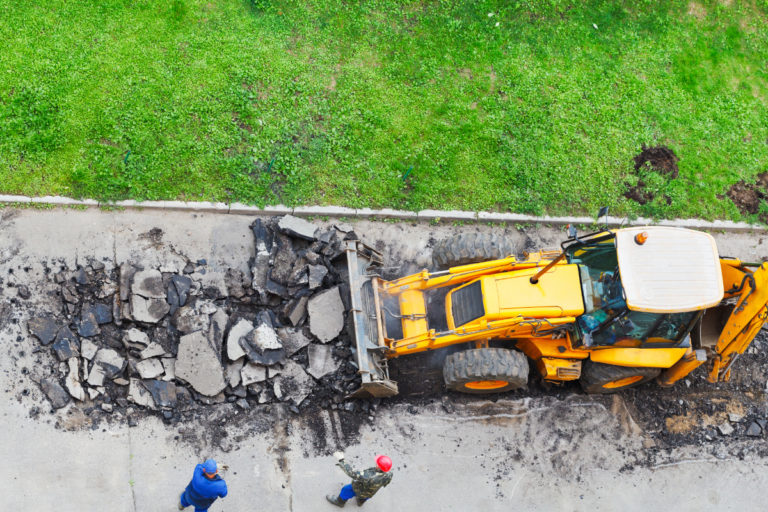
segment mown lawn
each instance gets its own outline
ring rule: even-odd
[[[740,218],[740,212],[724,194],[732,184],[768,170],[768,1],[680,1],[568,2],[563,0],[398,2],[382,0],[350,1],[186,0],[0,1],[0,193],[53,194],[104,199],[171,199],[238,201],[256,204],[336,204],[357,207],[452,208],[559,214],[590,213],[607,203],[615,214]],[[632,158],[646,144],[670,146],[680,159],[678,179],[670,180],[653,172],[635,175]],[[622,196],[640,178],[657,198],[642,206]]]

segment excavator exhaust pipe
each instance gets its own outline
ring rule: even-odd
[[[387,397],[396,395],[398,391],[397,383],[390,379],[385,354],[389,349],[384,340],[384,330],[382,319],[379,315],[377,281],[380,277],[378,273],[383,263],[383,256],[377,251],[358,240],[351,240],[346,242],[345,248],[347,260],[351,310],[351,329],[354,340],[353,349],[358,371],[362,379],[361,387],[349,395],[349,397]]]

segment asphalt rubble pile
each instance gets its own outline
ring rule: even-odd
[[[239,270],[212,271],[204,260],[189,261],[183,269],[167,267],[145,268],[128,262],[109,272],[103,263],[93,261],[74,270],[64,269],[51,275],[59,289],[60,310],[30,317],[26,329],[59,361],[36,378],[54,410],[76,401],[88,414],[124,417],[134,425],[137,410],[160,413],[167,422],[188,411],[227,402],[244,411],[265,404],[284,403],[294,414],[307,407],[338,409],[368,415],[373,414],[379,400],[349,400],[344,398],[360,385],[347,330],[348,295],[344,241],[357,238],[350,226],[341,225],[322,231],[303,219],[287,216],[266,221],[256,220],[251,227],[255,242],[255,257],[251,260],[249,276]]]

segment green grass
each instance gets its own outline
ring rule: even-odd
[[[248,1],[132,0],[22,2],[0,1],[0,193],[77,197],[238,201],[255,204],[335,204],[355,207],[452,208],[559,214],[592,213],[605,203],[616,213],[662,217],[741,218],[737,209],[723,194],[734,183],[768,170],[768,2],[692,2],[673,1],[571,2],[560,0],[425,2]],[[678,180],[644,177],[658,198],[643,207],[622,197],[626,183],[636,183],[631,161],[642,145],[667,144],[680,158]]]

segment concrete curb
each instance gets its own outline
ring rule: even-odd
[[[238,203],[166,201],[142,201],[128,200],[113,202],[101,202],[91,199],[78,200],[61,196],[34,197],[11,195],[0,195],[0,204],[31,204],[67,207],[77,206],[92,207],[112,207],[130,209],[148,209],[187,212],[224,213],[241,215],[270,216],[291,214],[304,217],[324,216],[331,217],[350,217],[360,219],[391,219],[423,221],[451,220],[460,221],[504,223],[529,223],[561,225],[574,224],[592,225],[596,222],[596,218],[581,216],[554,217],[492,212],[477,212],[453,210],[422,210],[417,212],[388,209],[353,208],[333,206],[309,206],[291,207],[283,205],[266,206],[262,208]],[[768,226],[729,221],[708,221],[697,219],[676,219],[655,221],[647,218],[639,218],[632,220],[616,217],[607,217],[604,222],[610,226],[636,226],[655,225],[736,232],[768,231]]]

